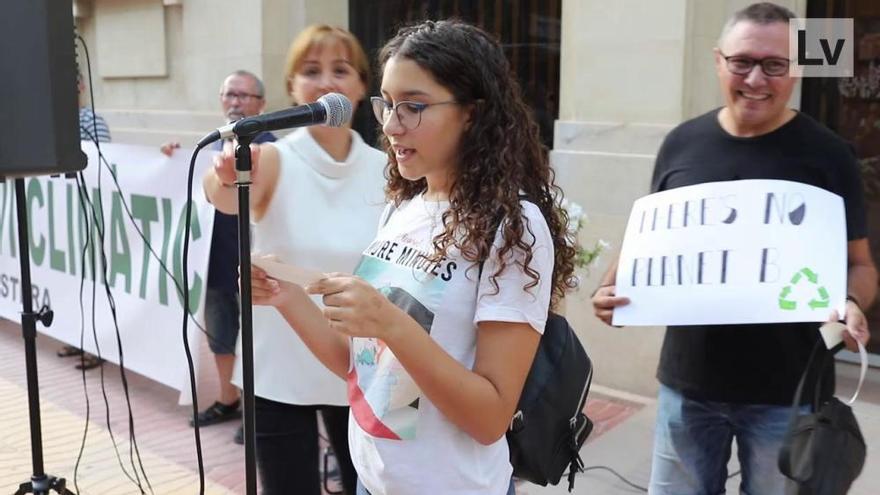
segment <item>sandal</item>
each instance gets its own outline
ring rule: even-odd
[[[79,370],[89,370],[100,366],[104,363],[104,359],[88,353],[84,353],[79,364],[75,365],[75,368]]]
[[[69,345],[65,345],[56,352],[57,357],[68,357],[81,355],[83,352],[83,350],[77,347]]]
[[[217,401],[208,408],[197,415],[195,419],[190,421],[190,426],[194,426],[197,420],[199,427],[208,426],[233,419],[237,419],[241,417],[241,413],[239,409],[240,400],[237,400],[233,403],[228,405]]]

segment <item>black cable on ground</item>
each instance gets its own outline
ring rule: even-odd
[[[621,481],[627,485],[635,489],[646,493],[648,492],[648,488],[632,482],[612,468],[604,465],[596,465],[583,468],[578,474],[583,474],[589,471],[600,470],[609,472],[615,476]],[[727,479],[732,479],[740,474],[740,470],[738,470],[727,476]],[[563,477],[567,475],[566,472]]]
[[[188,254],[192,212],[192,187],[195,159],[202,147],[197,148],[193,154],[189,169],[183,254],[183,287],[168,269],[146,238],[134,219],[114,172],[101,151],[97,139],[93,139],[96,145],[99,160],[108,170],[119,192],[127,215],[147,248],[160,265],[163,270],[173,280],[178,291],[183,297],[184,316],[183,329],[184,348],[187,359],[193,405],[193,414],[195,418],[198,413],[198,406],[194,365],[189,345],[187,322],[191,318],[201,332],[211,339],[213,339],[202,326],[197,323],[189,309]],[[103,229],[97,229],[102,245],[101,257],[105,287],[116,327],[117,339],[120,346],[120,370],[123,368],[121,343],[119,339],[118,323],[116,323],[115,304],[109,291],[109,285],[106,275],[106,256],[103,250]],[[200,494],[204,494],[204,469],[199,426],[196,421],[194,428],[200,485]],[[131,440],[137,452],[137,448],[126,384],[123,371],[123,387],[126,392],[126,401],[129,407]],[[100,222],[94,217],[96,228],[99,223],[103,227],[103,215],[102,203],[99,202],[98,210],[101,214]],[[99,168],[97,189],[100,195],[101,187],[101,168]],[[97,126],[95,122],[94,135],[89,137],[96,138]],[[85,48],[85,44],[81,37],[78,38]],[[83,177],[83,189],[87,188]],[[140,464],[140,455],[138,451],[138,461]],[[146,475],[141,464],[141,471]]]
[[[135,474],[134,477],[128,472],[121,458],[115,436],[112,431],[109,400],[107,393],[103,366],[101,366],[99,372],[102,396],[105,407],[105,420],[108,433],[121,469],[128,479],[138,487],[141,493],[145,493],[142,486],[135,466],[131,464]],[[92,289],[91,320],[93,341],[95,345],[97,358],[101,361],[102,357],[97,332],[96,310],[97,298],[97,266],[94,254],[94,249],[92,249],[90,259],[91,263]],[[97,232],[96,214],[94,206],[88,193],[83,174],[78,172],[77,179],[79,197],[83,205],[86,222],[88,222],[89,211],[91,211],[93,219],[95,219],[95,228]],[[83,278],[85,271],[85,259],[83,262]],[[87,230],[89,238],[91,238],[91,230]],[[84,206],[88,204],[88,210]],[[103,233],[101,237],[103,245]],[[82,443],[85,444],[85,438]]]
[[[120,375],[127,408],[129,424],[129,459],[134,472],[136,483],[141,493],[145,493],[138,473],[138,465],[149,490],[153,493],[152,487],[145,471],[137,443],[128,384],[124,364],[124,353],[118,324],[114,299],[110,290],[107,274],[107,261],[104,249],[104,222],[103,203],[101,199],[101,169],[99,164],[98,175],[98,211],[91,202],[95,231],[99,234],[100,246],[101,271],[104,282],[105,291],[113,320],[118,351]],[[81,43],[85,54],[89,79],[90,103],[92,108],[93,122],[92,137],[100,155],[100,143],[98,139],[97,121],[94,109],[94,94],[91,73],[90,57],[87,45],[81,36],[76,35],[76,39]],[[93,276],[93,333],[97,350],[98,346],[97,333],[95,327],[95,284]],[[109,405],[104,389],[104,397],[107,413],[107,420],[108,432],[110,428]],[[88,199],[84,178],[80,172],[80,177],[84,187],[80,191],[85,193]],[[102,391],[104,388],[103,383],[103,367],[101,367]],[[95,267],[93,263],[93,275],[96,275]],[[135,466],[135,453],[137,457],[137,466]],[[100,353],[97,359],[101,359]],[[99,221],[98,212],[101,216]],[[91,235],[91,231],[87,232]]]
[[[178,281],[163,262],[137,224],[131,212],[115,173],[100,150],[98,150],[100,164],[106,167],[120,195],[121,201],[129,219],[143,241],[145,245],[164,271],[172,280],[179,293],[184,299],[185,314],[189,316],[186,320],[191,320],[210,341],[216,342],[213,338],[198,322],[189,310],[188,271],[186,267],[188,263],[188,246],[192,215],[191,206],[192,202],[191,187],[187,199],[186,226],[185,230],[183,263],[184,269],[184,288]],[[188,339],[188,330],[184,324],[184,344],[188,362],[192,393],[194,398],[193,402],[194,416],[198,414],[198,405],[196,395],[194,364],[190,351]],[[203,471],[200,432],[196,432],[197,457],[199,461],[200,478],[204,476]],[[218,342],[224,349],[229,347]],[[191,168],[191,175],[195,169]],[[197,155],[198,149],[192,159]],[[191,167],[195,167],[192,161]],[[188,179],[192,181],[192,176]]]
[[[648,492],[647,488],[640,485],[634,483],[630,481],[612,468],[606,466],[600,465],[596,465],[583,468],[580,474],[595,470],[603,470],[609,472],[615,476],[622,481],[622,482],[635,489],[644,492]]]

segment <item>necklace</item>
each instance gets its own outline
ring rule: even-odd
[[[441,211],[445,208],[444,201],[430,201],[426,199],[423,193],[422,198],[423,207],[426,214],[430,219],[430,227],[429,234],[433,240],[433,237],[437,234],[436,231],[442,216]]]

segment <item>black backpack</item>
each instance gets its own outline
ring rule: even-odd
[[[809,374],[824,342],[818,338],[797,388],[793,402],[790,424],[778,456],[778,468],[788,479],[785,494],[790,495],[842,495],[848,492],[852,484],[861,472],[865,462],[866,446],[864,438],[851,408],[834,396],[823,402],[820,395],[824,369],[832,363],[834,354],[844,347],[842,343],[829,350],[818,367],[811,414],[799,415],[802,393]]]
[[[558,484],[563,474],[568,469],[569,492],[573,490],[575,475],[583,469],[583,463],[579,455],[579,450],[593,429],[593,423],[583,412],[592,377],[592,364],[574,331],[564,317],[551,312],[548,319],[507,436],[514,476],[542,486]]]
[[[543,333],[507,434],[511,465],[515,477],[543,486],[558,484],[568,468],[569,493],[573,490],[575,475],[585,467],[579,455],[579,450],[593,429],[593,423],[583,412],[593,375],[592,363],[575,332],[563,316],[549,312]],[[483,265],[481,261],[478,280],[482,277]],[[500,215],[494,225],[501,225]],[[519,198],[529,200],[524,195]]]

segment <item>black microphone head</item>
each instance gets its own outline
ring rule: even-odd
[[[316,101],[324,107],[326,114],[326,120],[323,124],[330,127],[341,127],[351,119],[352,115],[352,105],[349,99],[343,95],[338,93],[329,93],[322,96]]]

